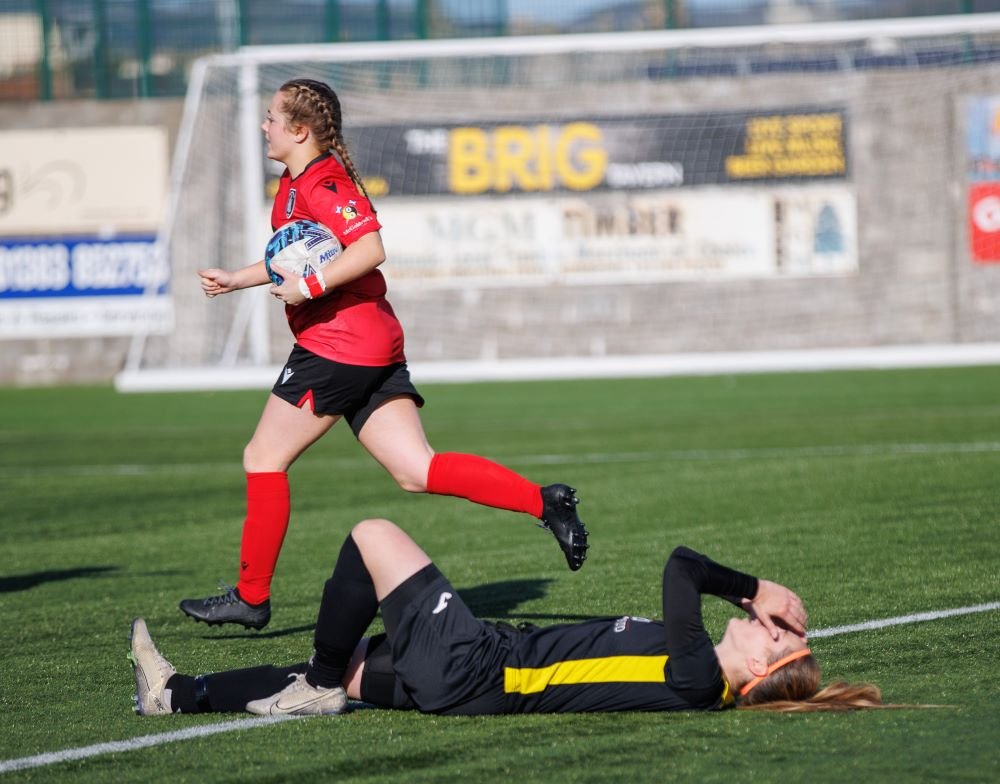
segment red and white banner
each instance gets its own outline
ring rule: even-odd
[[[969,190],[969,224],[971,251],[974,260],[981,263],[1000,263],[1000,183],[979,183],[971,186]]]

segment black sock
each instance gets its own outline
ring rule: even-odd
[[[171,689],[171,707],[174,712],[189,713],[222,712],[243,712],[247,703],[273,695],[287,686],[292,675],[306,671],[305,662],[281,668],[269,665],[198,676],[174,674],[164,687]]]
[[[325,585],[315,632],[314,647],[315,651],[305,678],[311,685],[327,688],[341,686],[353,652],[378,611],[378,602],[372,580],[352,536],[348,535],[340,552],[333,574]]]
[[[204,712],[198,704],[196,694],[195,677],[178,673],[170,677],[164,687],[171,691],[170,704],[172,712],[191,713]]]

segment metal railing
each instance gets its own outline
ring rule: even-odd
[[[850,19],[1000,11],[998,0],[730,0],[547,0],[543,3],[524,0],[285,0],[279,4],[270,0],[4,0],[0,5],[0,101],[47,101],[65,99],[112,99],[183,96],[192,62],[202,55],[230,51],[246,45],[317,43],[544,34],[562,34],[832,21]]]

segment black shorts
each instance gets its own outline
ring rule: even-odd
[[[424,400],[411,382],[406,363],[369,367],[341,363],[323,358],[296,344],[271,390],[274,395],[300,408],[308,403],[315,414],[343,415],[357,437],[370,416],[386,400],[401,396],[411,397],[418,408],[424,406]]]
[[[477,619],[433,563],[409,578],[384,599],[380,605],[387,635],[373,638],[369,645],[362,685],[362,700],[384,707],[418,709],[423,712],[451,715],[482,715],[503,713],[505,702],[503,669],[517,633]],[[391,674],[386,663],[391,659]]]

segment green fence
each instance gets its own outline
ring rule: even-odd
[[[250,45],[626,31],[660,28],[703,27],[999,11],[1000,0],[743,0],[379,0],[73,0],[0,0],[0,101],[95,98],[110,99],[183,95],[191,63],[199,56]]]

